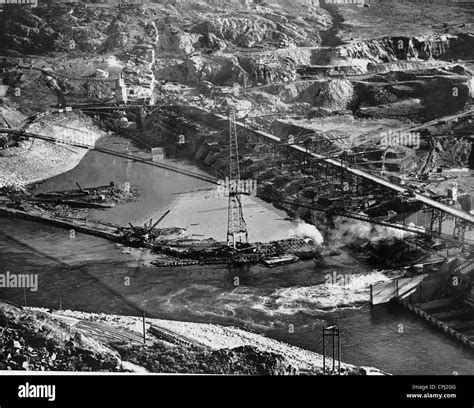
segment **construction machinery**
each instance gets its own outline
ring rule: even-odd
[[[241,249],[248,246],[248,233],[246,223],[243,216],[243,212],[241,200],[240,181],[240,176],[239,157],[237,131],[235,121],[235,109],[230,106],[229,113],[229,180],[231,181],[229,191],[228,216],[227,245],[235,249]]]

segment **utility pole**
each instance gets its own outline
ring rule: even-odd
[[[341,372],[341,352],[340,333],[340,329],[336,326],[331,326],[326,328],[324,328],[322,333],[323,337],[323,372],[326,372],[326,341],[327,337],[331,338],[332,342],[332,372],[335,373],[336,371],[336,357],[338,361],[338,371],[337,371],[340,376]],[[337,345],[335,344],[337,340]]]

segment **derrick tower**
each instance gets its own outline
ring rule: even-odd
[[[246,223],[243,216],[243,212],[241,200],[240,174],[238,145],[237,134],[237,130],[235,120],[235,108],[230,107],[229,114],[229,187],[228,218],[227,245],[235,249],[238,243],[248,244],[248,235]]]

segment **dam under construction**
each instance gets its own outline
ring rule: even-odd
[[[195,373],[241,373],[339,375],[383,374],[408,375],[472,375],[474,371],[474,204],[474,104],[472,8],[468,5],[443,5],[455,23],[437,26],[413,20],[413,34],[400,23],[415,11],[415,4],[373,3],[370,7],[285,1],[231,3],[227,12],[214,3],[174,2],[129,3],[126,8],[107,4],[40,5],[34,8],[6,8],[0,15],[6,30],[23,30],[13,22],[21,17],[23,26],[40,27],[45,37],[34,50],[25,36],[14,39],[0,30],[0,79],[0,274],[34,276],[38,285],[35,292],[16,283],[0,286],[0,321],[6,322],[4,335],[16,340],[19,322],[45,319],[61,333],[64,325],[78,355],[88,348],[75,337],[75,333],[102,344],[90,351],[100,362],[98,371],[133,371]],[[67,367],[47,354],[41,364],[32,352],[25,367]],[[0,352],[0,370],[20,369],[15,361]],[[177,354],[194,365],[168,364],[168,352]],[[430,5],[420,5],[433,21],[439,17]],[[379,24],[389,10],[396,23]],[[81,358],[72,371],[90,370]],[[66,36],[49,37],[51,30],[64,30]],[[90,30],[87,39],[77,35],[78,28]],[[109,28],[107,32],[89,20],[90,16]],[[368,34],[361,21],[376,27]],[[121,361],[108,366],[118,354]],[[28,338],[21,340],[27,351]]]

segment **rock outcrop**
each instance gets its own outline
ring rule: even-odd
[[[44,313],[40,312],[23,311],[13,306],[0,302],[0,369],[42,371],[46,370],[63,371],[118,371],[120,364],[120,358],[118,353],[104,345],[83,335],[62,322],[52,319]]]

